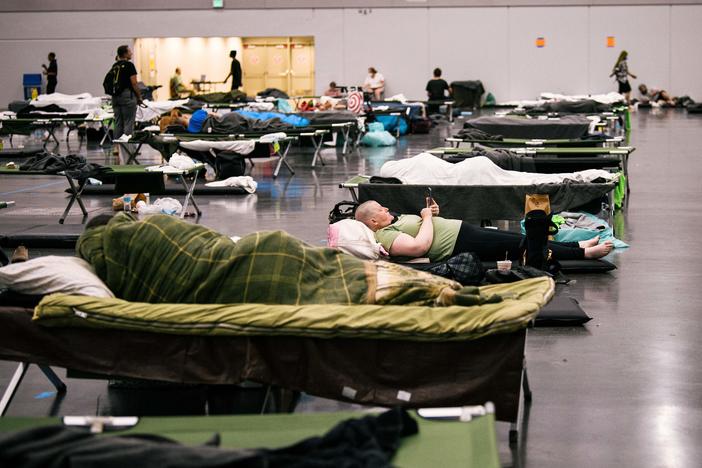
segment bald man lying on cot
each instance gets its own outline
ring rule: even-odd
[[[243,303],[288,304],[381,304],[434,306],[471,305],[499,302],[503,299],[495,294],[483,295],[478,287],[463,287],[457,282],[383,261],[372,262],[358,259],[331,248],[313,247],[282,231],[257,232],[243,237],[235,243],[228,237],[204,226],[194,225],[166,215],[154,215],[138,221],[130,215],[121,213],[113,217],[99,216],[89,222],[76,247],[77,255],[92,264],[97,274],[118,298],[136,302],[220,304]],[[544,302],[551,296],[547,291],[543,291]],[[543,282],[543,288],[549,289],[553,286]]]

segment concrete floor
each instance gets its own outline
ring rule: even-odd
[[[609,256],[619,269],[604,275],[575,275],[567,290],[594,319],[583,327],[531,329],[528,334],[527,361],[534,398],[520,449],[511,453],[507,443],[507,424],[498,424],[501,458],[505,466],[550,467],[690,467],[702,464],[702,393],[701,340],[702,270],[699,247],[694,247],[702,231],[702,162],[699,147],[702,118],[676,110],[633,113],[631,144],[637,148],[630,161],[631,194],[626,208],[615,220],[620,238],[631,244],[630,249]],[[363,149],[341,158],[334,149],[324,149],[327,166],[310,169],[311,151],[298,147],[290,158],[297,172],[292,178],[284,170],[276,181],[271,178],[272,165],[259,163],[252,173],[260,188],[253,196],[199,197],[205,213],[199,222],[233,236],[264,229],[284,229],[312,244],[323,245],[326,238],[327,214],[336,202],[350,198],[337,184],[355,173],[374,174],[384,162],[440,145],[450,129],[443,125],[427,135],[404,136],[396,148]],[[119,412],[147,407],[157,412],[197,413],[202,410],[197,389],[166,390],[144,393],[108,391],[105,382],[68,379],[69,390],[63,400],[56,402],[50,385],[35,367],[31,369],[8,415],[87,414]],[[66,204],[62,194],[65,182],[59,179],[0,177],[0,200],[16,200],[17,207],[0,211],[0,232],[20,224],[56,221]],[[297,411],[322,411],[355,408],[351,405],[305,396]],[[110,197],[85,197],[91,215],[110,209]],[[94,162],[109,162],[111,151],[89,146],[87,153]],[[14,368],[12,363],[0,362],[0,392],[4,390]],[[86,153],[86,147],[71,139],[71,150]],[[69,216],[68,223],[81,223],[80,215]]]

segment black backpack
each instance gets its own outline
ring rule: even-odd
[[[329,214],[329,223],[332,224],[343,219],[354,219],[356,209],[359,205],[359,203],[352,201],[343,201],[336,204]]]
[[[111,67],[108,71],[104,78],[103,83],[103,89],[106,94],[111,96],[115,96],[122,92],[123,89],[120,87],[120,83],[119,76],[121,69],[120,61],[116,61]]]
[[[215,169],[217,180],[223,180],[230,177],[243,176],[246,171],[246,162],[244,157],[237,153],[224,151],[218,154],[215,160]]]

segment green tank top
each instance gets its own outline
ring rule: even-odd
[[[453,252],[461,225],[461,220],[447,219],[439,217],[432,217],[433,229],[433,240],[429,251],[427,254],[431,262],[442,261],[450,257]],[[417,235],[422,223],[421,217],[416,215],[401,215],[396,222],[375,232],[375,238],[389,253],[392,244],[401,232],[414,237]]]

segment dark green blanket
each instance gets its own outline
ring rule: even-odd
[[[374,265],[341,253],[333,249],[313,247],[281,231],[255,233],[244,237],[235,243],[225,236],[203,226],[190,224],[169,216],[155,215],[138,222],[129,215],[120,213],[106,225],[88,229],[80,238],[77,245],[77,255],[91,263],[99,276],[118,297],[126,300],[157,303],[201,303],[334,304],[368,304],[368,278],[375,278]]]

